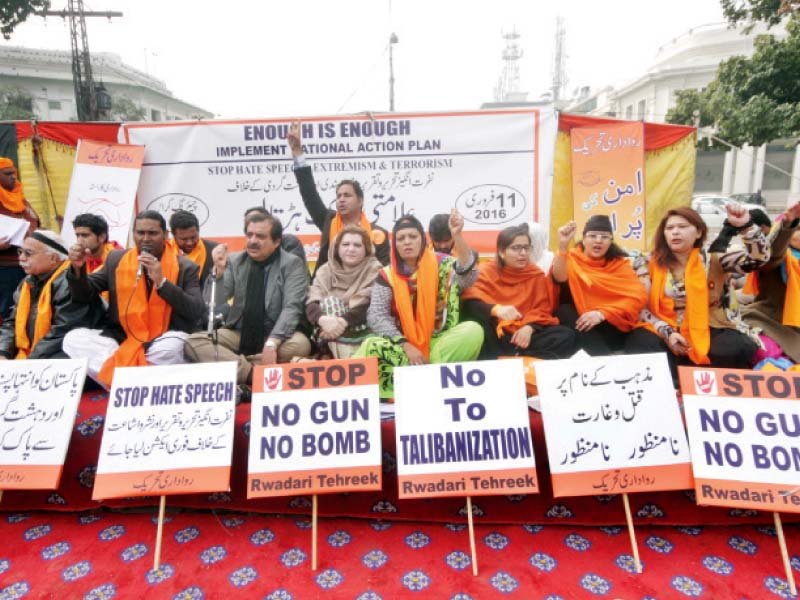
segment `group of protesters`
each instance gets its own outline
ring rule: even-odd
[[[574,221],[559,227],[556,253],[547,250],[547,231],[537,223],[508,226],[498,234],[495,257],[482,263],[463,235],[464,219],[456,210],[433,217],[427,231],[413,214],[400,217],[389,232],[366,218],[363,192],[357,180],[342,180],[336,187],[335,209],[329,209],[317,191],[312,168],[303,155],[299,124],[292,124],[287,139],[302,200],[321,237],[319,257],[311,277],[301,241],[285,232],[279,219],[260,206],[244,213],[245,250],[230,253],[226,244],[201,239],[198,219],[186,210],[172,213],[169,225],[159,212],[148,210],[136,214],[132,231],[134,246],[126,250],[109,241],[108,225],[100,215],[79,214],[72,223],[77,242],[68,248],[57,233],[43,229],[24,195],[12,161],[0,158],[0,214],[28,220],[30,230],[19,248],[0,236],[0,359],[87,358],[89,377],[109,389],[116,367],[235,360],[242,397],[246,397],[255,366],[302,360],[375,357],[378,361],[381,398],[393,398],[393,368],[400,366],[522,356],[546,360],[568,358],[581,349],[590,354],[665,352],[675,380],[679,364],[749,369],[766,356],[780,357],[789,364],[800,362],[800,202],[788,209],[772,227],[761,227],[742,206],[727,205],[726,238],[706,249],[707,226],[697,212],[685,206],[667,211],[656,229],[651,255],[630,256],[616,244],[609,216],[591,215],[579,235]],[[734,280],[743,279],[754,301],[742,306]]]

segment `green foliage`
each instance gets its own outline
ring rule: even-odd
[[[721,0],[724,16],[732,26],[744,22],[751,26],[757,21],[765,22],[769,27],[776,25],[787,15],[792,15],[800,12],[800,1],[794,0]]]
[[[36,117],[33,108],[33,98],[28,92],[18,88],[11,88],[9,89],[0,89],[0,120],[28,120]]]
[[[131,100],[124,96],[117,96],[112,98],[111,109],[111,116],[113,120],[128,121],[143,121],[146,115],[146,109],[136,104]]]
[[[0,0],[0,32],[6,40],[10,39],[12,33],[16,26],[22,23],[32,14],[36,12],[48,10],[50,7],[50,0]]]
[[[693,125],[692,111],[700,111],[701,126],[715,125],[719,137],[739,146],[746,143],[756,146],[775,139],[800,137],[800,63],[800,17],[795,16],[787,24],[788,37],[781,41],[770,35],[759,36],[755,42],[752,58],[737,56],[721,62],[714,81],[702,91],[686,90],[678,93],[678,105],[667,114],[667,122]]]

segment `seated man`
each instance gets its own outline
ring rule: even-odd
[[[61,238],[50,230],[37,230],[26,239],[18,250],[21,265],[27,276],[20,284],[14,295],[14,306],[9,318],[0,325],[0,360],[15,359],[34,359],[67,358],[62,349],[62,344],[65,334],[76,327],[92,326],[102,319],[104,311],[99,300],[91,304],[80,304],[72,302],[65,274],[70,264],[67,260],[67,251]]]
[[[307,165],[301,142],[301,128],[299,122],[293,122],[286,138],[294,160],[293,168],[303,202],[314,223],[321,231],[320,249],[316,265],[317,269],[327,262],[330,244],[335,240],[337,234],[345,227],[351,225],[360,226],[368,232],[375,250],[375,256],[384,266],[390,263],[390,243],[387,231],[376,224],[371,224],[363,210],[364,200],[362,188],[356,180],[341,180],[336,187],[335,210],[329,210],[320,196],[315,183],[311,166]]]
[[[102,216],[90,213],[84,213],[76,216],[72,223],[76,238],[78,244],[89,250],[86,262],[87,271],[90,275],[101,268],[109,254],[113,250],[122,248],[114,241],[109,241],[109,229],[108,224]]]
[[[233,360],[238,362],[237,379],[239,384],[251,382],[253,366],[259,364],[266,365],[289,361],[293,358],[307,356],[310,352],[310,341],[296,329],[304,310],[309,283],[308,271],[302,260],[281,248],[282,225],[275,217],[260,211],[250,211],[245,221],[246,250],[229,256],[225,245],[221,244],[213,250],[215,271],[222,274],[222,285],[217,285],[214,305],[220,305],[233,297],[233,302],[224,327],[218,330],[216,343],[205,333],[197,333],[189,337],[185,349],[186,357],[192,362],[209,362]],[[210,285],[206,284],[206,292],[210,295]]]
[[[286,252],[296,255],[307,265],[307,260],[304,246],[300,239],[295,235],[289,234],[284,231],[282,234],[280,247]],[[245,210],[244,217],[245,223],[250,214],[256,212],[263,214],[267,216],[271,216],[271,213],[266,209],[261,206],[255,206]]]
[[[213,268],[212,251],[218,243],[200,238],[199,229],[199,221],[193,213],[185,210],[177,210],[170,217],[169,223],[172,239],[168,243],[174,247],[178,252],[196,264],[199,268],[200,286],[202,287]]]
[[[204,306],[199,284],[198,266],[166,245],[167,223],[158,211],[146,210],[136,216],[133,229],[135,248],[111,252],[103,266],[90,276],[86,274],[87,249],[77,244],[69,249],[69,258],[72,264],[67,276],[73,301],[91,304],[101,292],[109,291],[109,304],[105,329],[80,328],[69,332],[64,339],[64,353],[73,358],[88,357],[88,375],[108,388],[111,384],[114,369],[118,366],[134,366],[176,364],[184,363],[183,346],[188,334],[198,329]]]

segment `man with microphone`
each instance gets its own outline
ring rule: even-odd
[[[90,275],[86,273],[87,249],[77,243],[69,249],[70,268],[67,277],[72,298],[76,302],[90,303],[100,293],[109,291],[109,303],[104,329],[75,329],[64,336],[63,351],[72,358],[88,358],[88,375],[109,389],[115,367],[175,364],[183,363],[183,345],[189,333],[198,330],[204,307],[199,283],[198,266],[166,244],[167,227],[163,216],[156,211],[146,210],[135,216],[133,231],[135,248],[111,251],[102,268]]]

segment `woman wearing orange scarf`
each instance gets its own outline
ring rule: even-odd
[[[746,307],[743,312],[745,320],[750,326],[760,329],[780,346],[783,352],[796,363],[800,364],[800,203],[796,203],[786,212],[781,220],[772,243],[772,255],[768,264],[759,271],[754,273],[757,283],[756,298],[754,302]]]
[[[652,256],[649,262],[640,258],[634,262],[634,268],[649,290],[648,306],[641,312],[641,321],[626,339],[625,353],[660,352],[666,350],[673,376],[677,382],[677,365],[707,365],[729,368],[749,368],[758,346],[757,336],[744,324],[730,300],[728,281],[731,275],[758,268],[768,262],[770,254],[769,245],[761,230],[750,222],[750,216],[744,207],[732,204],[727,206],[728,222],[739,230],[745,249],[722,254],[705,252],[702,248],[708,229],[698,213],[686,206],[668,211],[657,228]]]
[[[478,280],[464,295],[464,312],[472,319],[484,325],[484,345],[481,358],[494,359],[501,355],[518,355],[542,358],[566,358],[574,352],[575,336],[573,331],[561,325],[554,313],[557,306],[558,294],[557,285],[531,261],[531,238],[526,224],[504,228],[497,238],[497,254],[495,260],[481,265]]]
[[[367,314],[367,326],[376,336],[368,337],[354,354],[353,358],[376,357],[379,362],[380,398],[393,398],[393,368],[399,366],[474,360],[478,356],[483,338],[481,326],[470,322],[459,323],[459,303],[461,291],[470,286],[477,278],[476,256],[470,249],[462,235],[464,219],[455,209],[451,214],[449,223],[454,243],[456,258],[436,253],[425,244],[425,232],[417,217],[409,215],[401,217],[394,225],[391,264],[380,271],[371,292],[370,305]]]
[[[39,219],[35,212],[24,196],[23,189],[13,162],[8,158],[0,157],[0,215],[27,221],[29,225],[28,233],[39,227]],[[0,318],[6,318],[13,303],[13,294],[19,283],[25,275],[24,271],[20,268],[20,261],[17,255],[17,249],[11,246],[7,238],[0,236]]]
[[[576,224],[571,222],[559,229],[559,250],[552,266],[553,277],[556,282],[569,284],[562,287],[561,300],[558,316],[561,323],[577,331],[577,345],[593,356],[608,355],[623,348],[626,336],[637,324],[640,312],[647,302],[647,293],[627,258],[627,253],[614,243],[612,223],[607,215],[592,215],[585,224],[582,239],[575,248],[567,251],[576,229]]]

